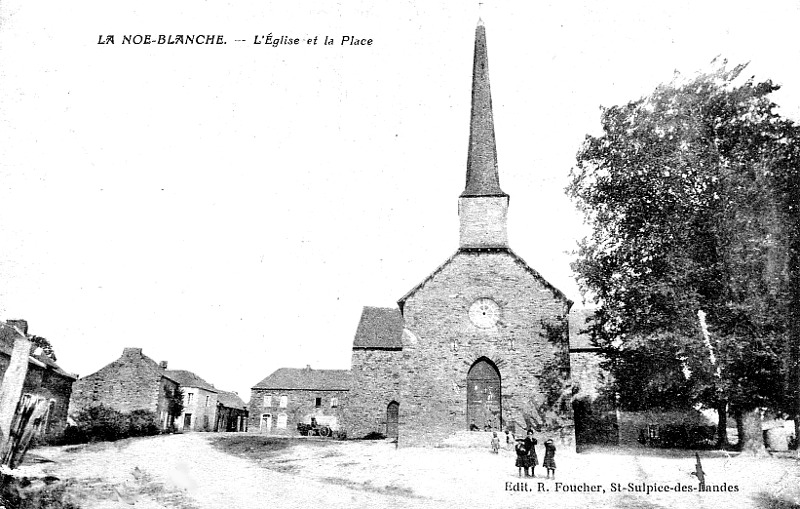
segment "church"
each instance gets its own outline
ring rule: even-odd
[[[460,230],[458,250],[397,301],[397,308],[365,307],[353,341],[351,371],[335,373],[331,370],[292,370],[292,384],[275,382],[280,370],[252,388],[251,416],[273,416],[260,402],[286,398],[285,411],[300,417],[306,411],[332,419],[347,436],[355,439],[375,432],[398,438],[398,446],[437,445],[471,430],[494,431],[536,429],[537,433],[573,445],[575,434],[571,409],[569,314],[572,302],[510,249],[506,227],[510,196],[501,188],[497,162],[485,28],[479,21],[475,37],[470,130],[465,187],[458,199]],[[326,389],[315,380],[329,374],[337,380]],[[322,395],[306,394],[306,390],[330,391],[330,406]],[[299,407],[292,411],[291,400],[296,391]],[[313,399],[317,404],[306,409],[302,405]],[[275,430],[270,420],[262,429]]]
[[[399,445],[434,445],[463,430],[547,429],[571,443],[575,434],[570,420],[568,316],[572,302],[520,258],[508,245],[507,220],[510,197],[500,186],[493,121],[485,27],[479,21],[475,37],[470,130],[465,187],[458,199],[460,238],[458,250],[399,300],[397,309],[365,308],[353,344],[351,375],[352,383],[343,420],[349,436],[361,436],[383,425],[388,435],[397,434]]]

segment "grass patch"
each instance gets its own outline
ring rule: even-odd
[[[364,483],[359,483],[346,479],[335,477],[323,477],[318,480],[330,484],[332,484],[374,493],[386,494],[406,497],[411,498],[422,498],[414,494],[413,490],[407,488],[390,485],[388,486],[377,486],[373,485],[368,481]]]
[[[337,443],[327,440],[309,440],[305,439],[269,437],[254,435],[242,435],[234,436],[223,435],[209,437],[212,446],[225,453],[249,459],[261,460],[273,457],[290,448],[300,445],[308,447],[325,447]]]

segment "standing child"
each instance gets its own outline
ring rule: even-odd
[[[525,448],[527,451],[527,455],[525,459],[525,469],[526,477],[528,477],[528,468],[530,468],[530,477],[535,477],[535,468],[538,464],[538,459],[535,448],[538,442],[534,436],[532,429],[528,429],[526,437],[524,441]]]
[[[500,445],[500,441],[497,435],[497,432],[493,432],[493,437],[491,441],[491,449],[494,454],[498,454],[499,452]]]
[[[546,468],[547,473],[547,477],[549,480],[552,472],[552,479],[555,479],[555,472],[556,466],[554,458],[555,454],[556,448],[552,439],[548,439],[545,443],[545,454],[543,462],[543,467]]]
[[[528,468],[527,463],[528,451],[526,447],[523,439],[517,439],[515,446],[516,458],[515,466],[518,467],[519,477],[522,477],[523,468],[525,473],[525,477],[528,477]]]

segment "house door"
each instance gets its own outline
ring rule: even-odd
[[[499,372],[492,362],[485,358],[481,358],[473,364],[467,375],[467,429],[492,430],[502,430],[501,401],[501,384]]]
[[[261,427],[261,432],[268,433],[270,433],[272,425],[272,418],[271,414],[262,414],[261,424],[260,429]]]
[[[387,406],[386,427],[386,437],[397,438],[399,433],[398,427],[399,421],[399,404],[394,401]]]
[[[184,420],[183,429],[188,430],[192,429],[191,428],[191,419],[192,415],[191,413],[187,413],[186,415],[185,413]]]

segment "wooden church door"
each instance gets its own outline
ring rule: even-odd
[[[398,432],[399,414],[399,404],[394,401],[387,406],[386,429],[386,437],[397,438],[399,434]]]
[[[474,363],[467,375],[467,429],[473,430],[477,428],[479,430],[489,429],[498,430],[502,429],[501,402],[501,384],[499,372],[496,368],[488,359],[483,358]]]

